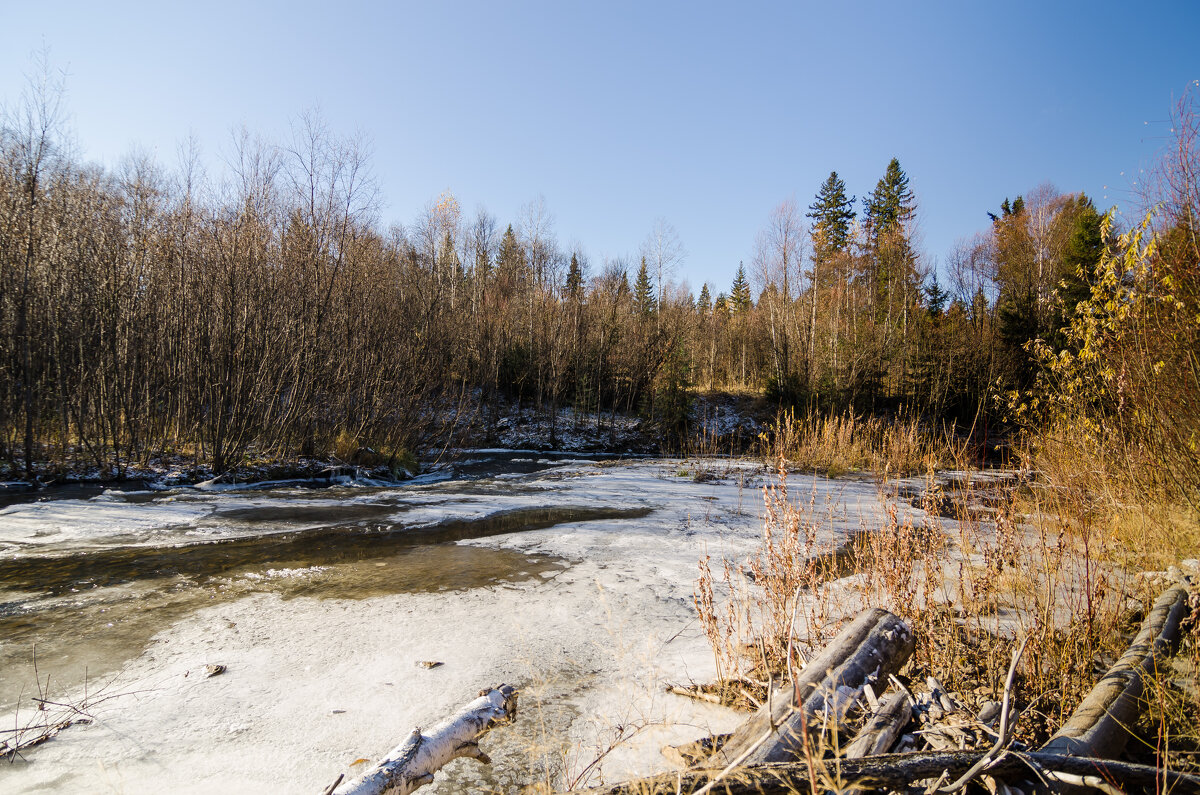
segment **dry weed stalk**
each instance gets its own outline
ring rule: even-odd
[[[868,471],[881,474],[902,475],[925,472],[966,458],[968,443],[948,427],[938,431],[929,428],[916,417],[901,410],[894,418],[874,417],[864,418],[850,412],[840,415],[821,415],[814,412],[798,419],[791,409],[780,413],[769,432],[760,435],[759,451],[766,460],[787,460],[793,467],[809,471],[820,471],[832,476],[854,471]]]
[[[47,742],[63,730],[72,726],[90,724],[96,719],[92,711],[105,702],[125,696],[134,695],[145,691],[114,691],[117,676],[110,679],[98,688],[89,688],[85,671],[83,696],[59,701],[50,698],[50,674],[46,675],[44,683],[38,670],[36,646],[33,651],[32,663],[38,695],[28,699],[35,704],[31,715],[22,721],[20,706],[23,696],[18,698],[17,708],[13,713],[13,727],[0,729],[0,759],[13,763],[20,759],[25,760],[23,752]]]
[[[766,669],[759,678],[786,672],[788,630],[794,610],[810,623],[809,640],[819,642],[823,627],[850,607],[839,600],[887,608],[909,622],[920,639],[909,672],[915,678],[934,675],[975,705],[1000,697],[1016,637],[1028,640],[1013,686],[1013,701],[1022,711],[1016,734],[1024,743],[1041,744],[1095,683],[1106,662],[1124,647],[1131,623],[1130,604],[1145,604],[1153,589],[1137,585],[1110,555],[1111,540],[1059,491],[1034,488],[1020,477],[979,477],[971,472],[951,490],[930,470],[918,503],[924,515],[907,515],[899,510],[897,492],[881,485],[886,514],[882,527],[864,527],[853,543],[853,588],[828,589],[830,580],[849,573],[831,565],[830,556],[817,554],[817,539],[823,537],[813,498],[801,505],[788,495],[785,466],[779,465],[777,481],[763,489],[765,510],[761,548],[749,567],[752,587],[726,564],[724,582],[739,609],[723,614],[713,609],[712,574],[708,560],[702,562],[701,600],[710,606],[701,615],[723,672],[741,675],[747,638],[758,638],[768,650]],[[1200,713],[1200,688],[1195,687],[1200,653],[1187,688],[1176,688],[1175,707],[1159,709],[1159,723],[1180,723],[1179,715]],[[1173,729],[1170,740],[1161,731],[1153,743],[1196,748],[1195,733]]]

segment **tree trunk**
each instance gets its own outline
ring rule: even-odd
[[[864,685],[886,679],[887,675],[898,672],[915,649],[913,633],[902,620],[882,609],[872,608],[862,612],[839,633],[837,637],[800,672],[788,697],[771,699],[758,713],[737,729],[731,738],[709,761],[708,766],[722,768],[735,762],[746,765],[791,761],[803,755],[806,732],[818,728],[827,720],[838,721],[861,694]]]
[[[882,699],[878,708],[844,751],[846,758],[855,759],[884,754],[891,749],[903,728],[907,725],[912,715],[911,703],[907,694],[896,690]]]
[[[986,756],[989,751],[966,751],[889,754],[860,759],[818,759],[811,769],[807,762],[756,765],[739,769],[722,778],[710,791],[724,795],[800,795],[813,792],[814,783],[818,792],[845,791],[852,783],[855,787],[905,791],[914,782],[937,778],[946,772],[951,780],[961,775]],[[1138,764],[1034,752],[1009,755],[988,769],[988,775],[1003,781],[1021,781],[1033,776],[1029,762],[1033,762],[1042,770],[1077,776],[1094,776],[1105,781],[1119,781],[1126,792],[1151,792],[1200,793],[1200,777]],[[645,779],[575,791],[592,795],[676,795],[695,792],[716,778],[719,771],[709,770],[670,772]]]
[[[1184,583],[1169,589],[1158,598],[1131,645],[1089,693],[1067,721],[1041,750],[1046,752],[1105,758],[1110,758],[1120,753],[1129,737],[1128,728],[1135,724],[1141,703],[1145,676],[1152,676],[1159,663],[1170,653],[1179,636],[1180,623],[1189,611],[1188,588]]]
[[[480,696],[456,714],[425,733],[419,728],[413,730],[409,737],[360,778],[335,788],[332,795],[407,795],[420,787],[433,781],[434,773],[458,757],[469,757],[489,765],[490,760],[478,745],[479,738],[494,726],[515,720],[517,706],[517,691],[509,685],[501,685],[493,689],[481,692]]]

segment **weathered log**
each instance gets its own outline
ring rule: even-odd
[[[773,694],[766,705],[735,731],[732,737],[707,763],[708,767],[722,768],[734,763],[745,765],[792,761],[802,755],[805,729],[818,729],[826,719],[838,722],[861,694],[864,686],[873,682],[886,681],[888,675],[899,671],[914,650],[915,643],[912,632],[900,618],[880,608],[864,610],[838,634],[799,674],[789,692]]]
[[[410,736],[361,777],[336,788],[333,795],[405,795],[432,781],[434,773],[456,758],[469,757],[487,764],[491,761],[478,745],[479,738],[494,726],[515,720],[517,705],[517,691],[509,685],[501,685],[493,689],[481,692],[480,697],[468,704],[459,712],[426,732],[415,728]]]
[[[702,690],[697,686],[686,687],[675,685],[668,685],[664,688],[666,692],[706,702],[720,705],[724,703],[720,695],[716,693],[709,693]]]
[[[793,795],[810,792],[814,781],[820,791],[849,787],[905,790],[912,782],[939,778],[944,773],[953,778],[967,771],[986,755],[987,751],[886,754],[859,759],[818,760],[813,771],[806,762],[779,763],[740,768],[717,782],[710,791],[722,795]],[[1069,776],[1095,777],[1102,781],[1119,782],[1125,793],[1200,793],[1200,777],[1144,765],[1039,752],[1018,754],[1008,753],[986,772],[999,780],[1018,781],[1031,777],[1031,766]],[[574,791],[591,795],[671,795],[695,792],[713,781],[719,771],[711,769],[669,773],[619,784]]]
[[[844,750],[844,757],[855,759],[884,754],[892,748],[903,729],[910,721],[912,714],[912,705],[907,694],[894,691],[881,699],[878,708],[870,717],[866,723]]]
[[[1104,758],[1110,758],[1120,753],[1129,737],[1129,728],[1136,723],[1144,686],[1144,677],[1153,674],[1157,666],[1170,655],[1179,637],[1180,624],[1188,611],[1188,588],[1184,583],[1169,589],[1160,596],[1143,622],[1132,644],[1089,693],[1066,722],[1042,748],[1045,752]]]
[[[703,762],[724,744],[729,738],[729,734],[707,736],[695,741],[679,745],[668,745],[663,747],[661,752],[666,759],[677,768],[685,768]]]

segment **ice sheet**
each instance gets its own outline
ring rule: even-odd
[[[358,600],[294,598],[262,593],[200,611],[158,634],[148,650],[125,667],[111,691],[137,693],[102,704],[95,725],[72,728],[30,754],[31,763],[0,769],[0,788],[6,791],[237,792],[312,793],[362,758],[378,759],[416,726],[428,726],[471,699],[482,688],[512,682],[523,691],[519,723],[498,730],[483,744],[496,762],[491,769],[460,759],[437,778],[447,792],[487,785],[513,791],[542,777],[530,758],[545,758],[559,785],[582,770],[621,725],[635,734],[596,768],[608,781],[667,768],[659,748],[735,727],[743,715],[662,692],[664,682],[708,681],[714,674],[712,656],[695,618],[692,596],[699,558],[706,553],[744,559],[760,536],[761,488],[769,474],[749,464],[717,463],[716,482],[695,482],[696,462],[642,461],[613,465],[574,460],[539,472],[474,483],[468,495],[451,482],[351,496],[347,500],[392,500],[406,504],[405,523],[551,505],[651,508],[644,518],[596,521],[478,539],[473,544],[549,553],[572,561],[570,568],[537,581],[461,591],[398,594]],[[788,480],[792,497],[828,513],[828,543],[884,516],[874,484],[794,475]],[[233,505],[249,505],[244,496],[217,495],[193,502],[128,506],[104,503],[112,527],[167,527],[166,522],[192,522]],[[78,505],[24,515],[26,535],[78,518]],[[200,672],[209,662],[228,666],[224,675],[204,679]],[[289,500],[273,495],[254,499],[259,507]],[[429,671],[416,665],[423,659],[446,663]]]

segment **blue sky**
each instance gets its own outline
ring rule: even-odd
[[[236,3],[0,2],[0,101],[15,101],[31,67],[30,53],[46,45],[53,65],[66,68],[70,123],[85,157],[113,166],[136,145],[173,164],[180,140],[193,133],[211,158],[222,155],[236,126],[281,139],[298,113],[318,106],[334,131],[368,136],[385,221],[409,222],[440,192],[452,189],[469,215],[481,204],[507,223],[528,200],[544,195],[561,244],[581,243],[595,267],[607,256],[633,255],[659,216],[676,227],[688,256],[679,274],[697,290],[704,280],[726,290],[740,259],[750,262],[756,234],[775,205],[789,197],[806,207],[831,169],[860,197],[872,189],[892,156],[899,158],[917,195],[926,263],[941,263],[955,240],[987,226],[985,211],[1044,182],[1094,196],[1098,205],[1133,208],[1135,180],[1165,142],[1171,105],[1200,73],[1200,3],[1016,2],[635,3],[613,2]]]

